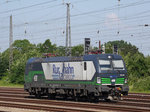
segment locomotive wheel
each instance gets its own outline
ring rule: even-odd
[[[74,99],[77,103],[79,100],[80,99],[76,96],[75,95]]]
[[[63,95],[63,99],[66,100],[68,99],[68,97],[65,93],[65,95]]]
[[[41,97],[41,95],[39,91],[35,96],[36,98],[40,99]]]
[[[94,96],[96,97],[94,97],[94,102],[97,102],[95,103],[99,102],[99,97]]]
[[[107,102],[111,102],[111,100],[109,99],[103,99]]]
[[[56,95],[54,94],[50,94],[49,93],[48,98],[54,100],[56,97]]]
[[[99,102],[99,98],[95,96],[90,96],[92,97],[88,97],[88,101],[92,103],[95,102],[93,103],[98,102]]]

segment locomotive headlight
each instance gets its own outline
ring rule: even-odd
[[[108,59],[111,59],[112,57],[113,56],[108,56]]]
[[[128,80],[127,78],[126,78],[124,83],[127,84]]]
[[[115,82],[117,80],[113,79],[112,78],[111,82]]]
[[[101,78],[99,77],[97,77],[97,83],[100,84],[101,84]]]

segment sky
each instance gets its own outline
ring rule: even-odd
[[[52,43],[58,46],[65,46],[66,34],[65,35],[66,29],[66,14],[67,10],[66,3],[70,3],[71,26],[71,30],[72,46],[78,45],[84,43],[84,38],[91,38],[91,46],[98,46],[98,42],[100,39],[102,44],[103,44],[109,41],[123,40],[134,45],[139,48],[139,51],[143,53],[145,56],[150,55],[150,11],[150,0],[91,0],[0,0],[0,52],[5,51],[9,46],[9,33],[10,15],[12,15],[13,21],[13,40],[20,40],[27,39],[34,44],[43,43],[46,39],[50,39]]]

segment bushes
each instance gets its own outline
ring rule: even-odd
[[[129,85],[132,85],[133,89],[132,87],[132,91],[150,91],[150,78],[149,65],[150,63],[147,63],[147,58],[142,55],[143,54],[137,53],[131,56],[130,52],[128,55],[126,55],[124,59],[125,59],[125,61],[127,68],[129,81]]]
[[[133,85],[133,86],[132,90],[137,91],[150,91],[150,76],[146,77],[144,77],[137,80]]]
[[[18,59],[20,60],[16,60],[16,62],[12,65],[11,70],[9,75],[10,81],[11,83],[20,84],[24,84],[24,76],[25,66],[27,59],[23,60],[25,61]]]
[[[31,44],[28,40],[16,40],[13,45],[13,62],[11,66],[11,68],[12,69],[8,70],[9,66],[9,49],[4,52],[3,51],[1,58],[2,56],[2,65],[0,65],[0,70],[4,75],[5,73],[5,79],[9,79],[6,81],[3,77],[3,81],[7,83],[8,81],[8,83],[19,84],[23,84],[24,82],[24,78],[25,66],[28,59],[32,57],[37,57],[35,56],[39,57],[40,55],[40,54],[35,45]]]

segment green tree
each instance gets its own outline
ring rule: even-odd
[[[79,45],[72,47],[71,53],[72,51],[72,56],[82,56],[84,51],[84,47],[81,43],[81,45]]]
[[[0,54],[0,80],[4,75],[5,77],[5,73],[9,68],[9,51],[7,48],[7,50]]]
[[[56,53],[56,48],[57,50],[56,45],[57,44],[52,44],[50,40],[48,38],[42,45],[41,43],[37,45],[38,48],[41,53]]]
[[[25,66],[28,59],[32,57],[37,57],[41,56],[41,54],[36,47],[36,45],[32,44],[27,40],[26,39],[24,40],[16,40],[13,45],[13,63],[12,63],[10,71],[6,71],[6,74],[8,74],[9,79],[11,83],[16,83],[23,84],[24,80],[24,76]]]
[[[128,54],[130,52],[132,54],[134,54],[138,52],[139,54],[138,48],[130,43],[128,43],[122,40],[118,41],[110,41],[105,44],[106,49],[106,53],[113,53],[113,46],[116,45],[118,46],[118,50],[119,54],[120,54],[124,56]]]
[[[128,53],[124,58],[124,60],[126,64],[127,69],[129,77],[129,81],[131,85],[135,83],[139,78],[145,77],[149,74],[148,69],[148,65],[147,67],[146,61],[144,56],[138,53],[137,53],[133,55],[133,53],[131,56],[131,53]]]
[[[18,50],[20,53],[24,53],[30,51],[30,50],[35,48],[36,46],[32,44],[26,39],[22,40],[16,40],[13,44],[13,48],[14,50]]]
[[[147,70],[149,74],[148,74],[150,77],[150,56],[147,56],[145,60],[147,67],[148,65],[148,70]]]
[[[66,47],[62,46],[60,46],[56,48],[56,52],[57,56],[65,56],[65,51]]]

